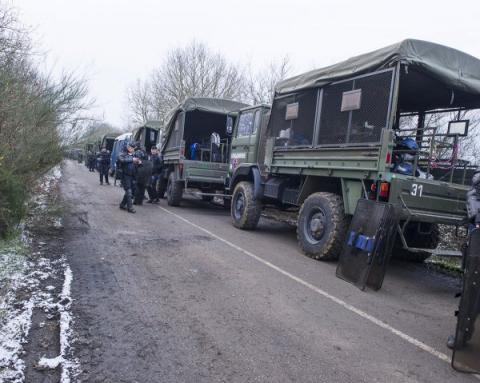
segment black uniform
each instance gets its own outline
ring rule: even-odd
[[[473,334],[475,321],[471,319],[476,317],[479,311],[478,306],[480,302],[473,300],[467,301],[467,306],[463,309],[470,314],[465,318],[460,315],[459,318],[458,328],[462,330],[456,334],[459,338],[459,339],[452,335],[449,336],[447,342],[447,346],[452,349],[456,347],[460,347],[466,343],[470,339],[469,335]],[[472,188],[467,193],[467,199],[466,204],[469,227],[469,235],[476,228],[480,227],[480,169],[477,169],[472,178]],[[479,249],[471,249],[469,245],[471,241],[470,236],[463,250],[464,255],[463,262],[463,268],[465,271],[469,262],[470,254],[473,253]],[[466,328],[470,328],[469,332],[462,331]],[[466,320],[469,323],[465,323]]]
[[[134,204],[138,205],[142,205],[145,197],[145,191],[150,179],[152,170],[152,164],[148,159],[144,151],[137,148],[134,154],[134,157],[139,158],[142,162],[136,166],[135,181]]]
[[[480,169],[477,169],[474,174],[472,178],[472,186],[471,190],[467,194],[467,212],[470,223],[476,226],[480,225]]]
[[[158,202],[161,196],[157,193],[156,188],[157,183],[162,171],[162,160],[160,154],[150,154],[150,160],[152,163],[152,175],[150,179],[150,182],[147,189],[149,197],[149,202]]]
[[[133,162],[133,155],[125,151],[120,154],[118,161],[121,168],[122,176],[122,185],[125,191],[124,196],[120,204],[120,208],[129,210],[134,212],[132,205],[132,201],[133,191],[135,187],[135,166]]]
[[[100,177],[100,184],[103,184],[103,178],[105,178],[106,185],[107,184],[109,184],[108,175],[109,170],[110,166],[110,152],[105,149],[101,149],[103,150],[99,152],[97,156],[97,160]]]
[[[87,155],[88,167],[90,172],[94,172],[95,170],[95,164],[96,158],[94,153],[93,152],[89,151]]]

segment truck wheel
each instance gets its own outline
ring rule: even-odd
[[[253,185],[251,182],[241,181],[235,187],[231,202],[231,216],[235,227],[245,230],[251,230],[256,228],[260,218],[262,207],[261,201],[253,199],[254,194]]]
[[[167,183],[163,177],[161,178],[159,178],[156,185],[156,190],[159,197],[160,198],[165,198],[165,194],[167,186]]]
[[[335,194],[326,192],[319,192],[311,195],[305,200],[299,212],[297,226],[297,238],[300,246],[305,254],[315,259],[324,261],[338,259],[341,250],[345,239],[348,226],[348,220],[344,213],[343,201],[341,197]]]
[[[183,192],[183,186],[181,182],[175,180],[175,177],[173,172],[172,171],[169,175],[167,186],[166,195],[167,193],[167,201],[168,205],[173,206],[179,206],[182,198]]]
[[[410,247],[430,249],[436,249],[440,241],[440,232],[437,224],[431,224],[423,223],[422,225],[428,225],[428,230],[424,230],[430,233],[418,233],[418,224],[414,222],[407,225],[405,232],[405,238],[407,243]],[[414,262],[421,263],[431,256],[431,254],[427,252],[420,252],[418,253],[409,251],[404,249],[399,235],[397,234],[392,254],[394,258]]]

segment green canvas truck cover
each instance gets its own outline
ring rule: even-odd
[[[350,58],[345,61],[323,68],[310,71],[305,73],[282,81],[277,84],[275,91],[276,96],[287,94],[303,90],[324,86],[334,82],[359,75],[393,67],[398,63],[405,64],[442,83],[452,90],[466,93],[473,96],[480,97],[480,60],[472,56],[458,50],[438,44],[420,40],[407,39],[400,42],[374,51]]]
[[[167,143],[170,136],[171,130],[173,127],[178,113],[183,112],[195,111],[196,110],[214,113],[225,114],[237,111],[248,106],[247,104],[225,99],[215,98],[207,98],[193,97],[191,98],[187,98],[184,102],[179,104],[172,110],[169,113],[165,127],[165,139],[162,146],[162,150]]]
[[[158,130],[160,130],[162,126],[161,121],[155,120],[149,120],[144,123],[136,128],[132,131],[132,137],[134,137],[138,131],[142,128],[147,127],[145,128],[150,128]]]

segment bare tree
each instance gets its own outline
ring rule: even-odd
[[[86,98],[88,92],[85,80],[69,72],[56,77],[40,71],[38,63],[43,57],[33,51],[29,32],[20,24],[14,11],[0,1],[0,236],[10,226],[19,220],[24,211],[24,199],[34,178],[61,160],[62,152],[63,138],[69,136],[83,117],[82,112],[86,111],[91,104]]]
[[[153,71],[148,79],[144,82],[139,81],[129,91],[128,96],[132,117],[137,122],[151,118],[162,121],[171,109],[188,97],[214,97],[239,100],[243,98],[245,86],[245,78],[242,71],[238,66],[228,62],[224,56],[209,49],[205,44],[194,41],[185,47],[174,48],[169,52],[161,66]]]
[[[153,109],[152,100],[153,100],[151,88],[151,83],[147,80],[148,81],[137,80],[134,86],[130,87],[127,91],[127,98],[130,109],[131,114],[131,118],[134,123],[139,124],[148,120],[156,117]]]
[[[268,104],[272,102],[275,88],[275,85],[280,81],[286,78],[291,71],[290,57],[286,56],[279,61],[270,63],[268,67],[255,73],[251,71],[246,86],[246,93],[244,97],[247,101],[254,105],[264,103]]]

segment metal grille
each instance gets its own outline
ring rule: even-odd
[[[342,96],[344,92],[352,90],[353,86],[353,81],[330,85],[324,88],[322,99],[322,105],[318,143],[319,145],[338,144],[342,144],[346,142],[347,137],[350,112],[341,112]]]
[[[304,92],[275,100],[272,107],[270,123],[270,136],[276,138],[276,146],[311,146],[313,142],[313,138],[315,118],[317,91],[315,88]],[[298,102],[298,117],[293,119],[286,119],[287,106]]]
[[[361,106],[359,110],[352,111],[352,115],[348,142],[355,143],[368,143],[379,142],[382,129],[388,126],[388,116],[392,77],[392,72],[390,71],[366,77],[355,80],[354,89],[362,89],[362,99]]]
[[[388,126],[388,119],[393,71],[387,71],[352,80],[326,86],[323,91],[320,123],[318,141],[318,145],[326,145],[352,143],[375,143],[380,141],[382,129]],[[342,112],[342,98],[345,93],[354,90],[361,90],[361,100],[359,109]]]

